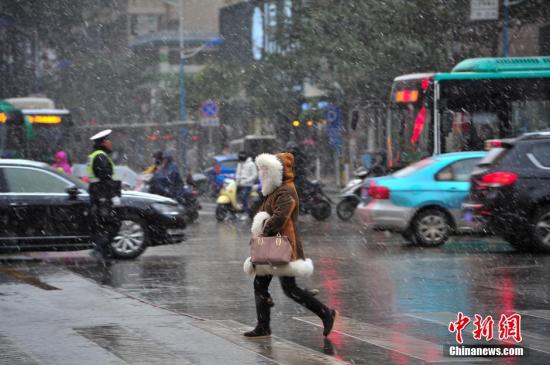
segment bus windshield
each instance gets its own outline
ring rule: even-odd
[[[0,125],[0,157],[9,158],[24,158],[51,163],[55,152],[68,149],[69,143],[68,131],[71,124],[71,116],[68,110],[55,108],[54,102],[50,99],[42,97],[7,98],[2,101],[4,108],[8,108],[10,112],[4,113]]]
[[[516,79],[493,79],[447,80],[441,81],[440,113],[441,117],[441,124],[440,137],[442,153],[449,152],[473,150],[483,150],[484,142],[489,139],[515,137],[527,132],[546,130],[550,128],[550,79],[544,78],[518,78]]]
[[[429,98],[425,95],[429,87],[425,84],[430,80],[425,78],[411,80],[395,81],[392,92],[391,106],[388,112],[388,133],[387,138],[388,160],[389,167],[393,169],[403,167],[412,162],[417,161],[432,155],[433,151],[433,136],[432,109]]]

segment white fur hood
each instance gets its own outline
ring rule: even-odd
[[[266,196],[273,192],[278,187],[282,185],[283,179],[283,164],[274,154],[264,153],[257,156],[255,160],[256,165],[258,168],[259,175],[262,187],[261,191],[264,196]]]

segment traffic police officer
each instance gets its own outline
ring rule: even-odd
[[[109,155],[112,151],[112,142],[109,137],[113,130],[107,129],[96,134],[90,138],[94,143],[94,150],[88,157],[87,173],[90,178],[89,195],[90,195],[92,226],[92,237],[98,251],[101,255],[103,259],[108,260],[113,256],[111,243],[120,227],[120,220],[116,213],[114,206],[120,203],[121,189],[121,181],[113,180],[114,170],[115,166]]]

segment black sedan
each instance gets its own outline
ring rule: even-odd
[[[86,184],[75,178],[54,169],[42,163],[23,160],[0,159],[0,249],[4,251],[63,250],[79,250],[93,247],[90,232],[89,197]],[[146,193],[123,191],[120,204],[116,208],[121,218],[120,229],[112,244],[115,257],[121,259],[129,259],[137,257],[150,245],[180,242],[184,238],[185,220],[184,208],[171,199]]]

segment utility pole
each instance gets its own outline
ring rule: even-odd
[[[504,57],[508,57],[509,40],[508,39],[509,17],[509,10],[510,4],[509,0],[504,0],[503,18],[502,45],[502,56]]]
[[[504,0],[503,8],[503,20],[502,43],[502,57],[508,57],[509,51],[509,20],[510,16],[509,14],[510,10],[510,6],[518,5],[524,2],[526,0],[515,0],[517,1]]]
[[[186,122],[187,120],[186,98],[185,81],[185,72],[184,67],[185,63],[184,44],[184,29],[183,0],[179,0],[179,32],[180,54],[179,81],[179,89],[180,93],[179,104],[179,113],[181,122]],[[188,131],[186,125],[182,124],[180,131],[181,137],[181,159],[183,167],[182,173],[185,175],[187,167],[187,139]]]

